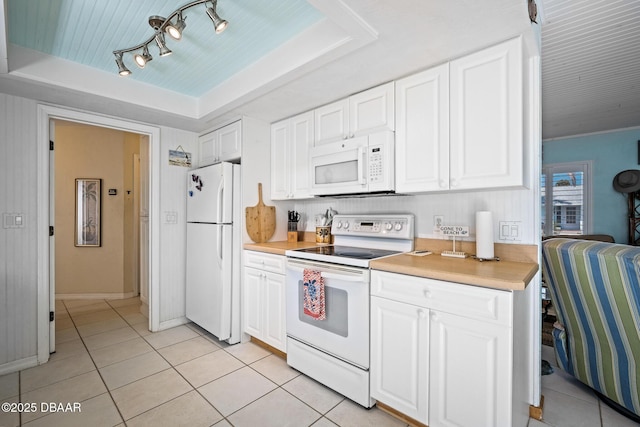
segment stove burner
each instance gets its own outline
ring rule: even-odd
[[[398,251],[386,250],[382,249],[362,248],[331,245],[333,246],[321,246],[310,248],[295,250],[296,253],[309,253],[313,254],[348,258],[366,260],[370,260],[381,257],[399,253]]]

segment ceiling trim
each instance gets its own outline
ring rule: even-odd
[[[199,98],[184,95],[107,72],[12,44],[4,43],[7,49],[9,76],[40,83],[54,90],[67,89],[136,105],[195,120],[208,119],[225,113],[297,78],[308,72],[376,40],[377,32],[340,0],[306,0],[327,17],[322,20]],[[3,30],[6,35],[6,13],[0,23],[5,23]],[[4,7],[5,0],[0,0]]]

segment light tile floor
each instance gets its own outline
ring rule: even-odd
[[[287,366],[284,360],[251,343],[228,346],[192,323],[156,333],[147,331],[147,319],[139,313],[139,299],[118,301],[58,301],[56,308],[56,352],[46,364],[0,377],[0,402],[35,403],[36,412],[9,413],[0,412],[0,427],[33,426],[208,426],[403,426],[407,425],[376,408],[367,410]],[[529,427],[566,427],[577,426],[618,427],[635,425],[601,403],[588,389],[556,369],[555,373],[542,379],[545,404],[544,422],[530,420]],[[41,412],[42,403],[81,403],[81,412]],[[543,358],[553,363],[552,349],[543,347]]]

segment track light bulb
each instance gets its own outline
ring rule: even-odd
[[[176,19],[176,24],[169,23],[165,28],[165,32],[170,35],[173,39],[177,40],[181,40],[183,30],[186,26],[185,17],[184,19],[182,15],[181,11]]]
[[[159,32],[155,35],[155,40],[159,48],[159,55],[162,57],[170,55],[172,52],[166,45],[163,33]]]
[[[117,53],[116,56],[115,61],[119,69],[119,75],[123,76],[127,76],[131,74],[130,70],[125,67],[123,60],[122,53]]]
[[[153,59],[148,50],[148,46],[145,46],[142,54],[138,54],[140,53],[134,55],[134,60],[139,68],[143,69],[145,67],[146,63],[152,60]]]
[[[217,1],[212,1],[212,7],[208,7],[206,10],[207,15],[209,16],[212,21],[214,25],[215,31],[218,34],[222,33],[228,25],[228,21],[224,20],[217,14],[216,9]]]

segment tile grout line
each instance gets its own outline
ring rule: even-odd
[[[124,417],[115,401],[111,392],[104,379],[102,374],[98,368],[93,357],[86,344],[83,337],[78,330],[75,322],[72,315],[69,313],[72,322],[80,339],[96,370],[96,371],[104,385],[107,392],[122,421],[126,425]],[[101,300],[104,301],[106,304],[106,300]],[[111,306],[107,302],[107,305]],[[115,312],[119,315],[121,314]]]

